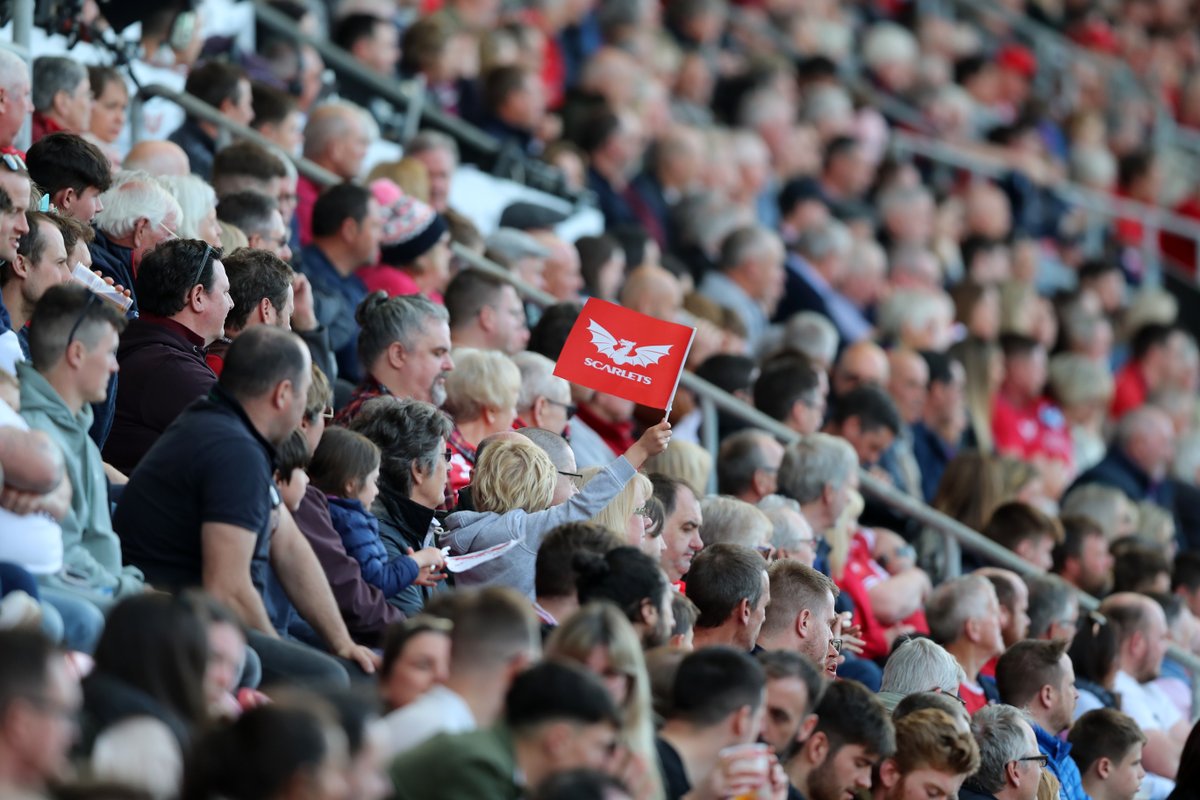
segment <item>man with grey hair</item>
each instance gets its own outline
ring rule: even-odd
[[[785,275],[783,264],[785,253],[781,239],[772,231],[757,224],[739,228],[730,233],[721,244],[717,270],[711,271],[706,275],[700,287],[700,293],[715,302],[734,311],[746,326],[749,349],[756,352],[770,324],[770,320],[783,296],[785,285]]]
[[[304,157],[347,181],[353,180],[359,176],[369,147],[378,137],[378,129],[370,115],[361,107],[345,101],[331,101],[318,106],[309,114],[304,133]],[[300,244],[307,245],[312,239],[312,224],[315,204],[321,192],[321,187],[305,175],[297,181],[297,216],[300,228]]]
[[[26,62],[17,54],[9,50],[0,48],[0,153],[7,154],[24,155],[13,145],[18,133],[32,110],[30,74]]]
[[[130,289],[134,288],[134,275],[144,255],[165,240],[176,238],[177,228],[182,218],[182,212],[177,201],[159,182],[146,173],[122,171],[116,177],[113,185],[99,197],[103,208],[94,218],[95,238],[88,245],[94,268],[115,283]],[[132,310],[137,311],[137,298],[134,294]]]
[[[759,509],[765,513],[773,526],[771,542],[777,560],[793,559],[812,567],[815,560],[820,539],[814,533],[808,522],[804,517],[799,503],[792,499],[776,494],[763,498],[758,505]]]
[[[967,679],[960,684],[959,695],[965,702],[968,713],[974,713],[991,701],[999,700],[993,684],[982,684],[977,680],[981,669],[992,659],[1004,652],[1000,607],[994,587],[987,578],[976,575],[968,575],[942,583],[931,595],[926,605],[926,615],[932,638],[956,659]]]
[[[889,657],[884,667],[879,698],[890,712],[894,710],[899,701],[911,694],[930,691],[945,694],[960,702],[957,691],[965,676],[959,664],[951,654],[932,640],[925,638],[913,638],[898,647]]]
[[[827,373],[835,362],[839,344],[838,331],[829,318],[815,311],[800,311],[788,318],[783,327],[779,349],[796,351],[808,358],[815,368]]]
[[[523,351],[529,339],[529,333],[524,306],[515,288],[508,282],[479,270],[469,269],[458,272],[445,290],[444,302],[449,314],[452,341],[455,347],[467,347],[489,350],[498,350],[510,356]]]
[[[417,134],[405,145],[404,156],[413,158],[425,165],[429,180],[429,205],[443,215],[449,208],[449,196],[453,175],[459,164],[460,157],[457,142],[451,137],[438,131],[426,130]]]
[[[357,343],[358,356],[365,378],[356,388],[349,403],[338,415],[337,424],[348,425],[360,411],[363,404],[374,397],[389,395],[423,401],[440,407],[446,400],[445,375],[454,368],[446,309],[419,295],[389,297],[380,290],[368,296],[359,307],[356,315],[360,328]]]
[[[524,437],[546,452],[557,471],[557,479],[551,505],[558,505],[568,500],[580,491],[571,477],[578,471],[574,454],[568,442],[560,435],[546,429],[525,427],[515,433]]]
[[[835,524],[848,503],[850,490],[858,488],[858,456],[846,440],[823,433],[815,433],[802,436],[786,449],[778,477],[778,492],[800,503],[803,515],[817,532],[824,532]]]
[[[725,438],[719,449],[717,471],[719,493],[753,504],[774,493],[777,488],[777,477],[785,449],[771,435],[756,429],[746,429],[734,433]]]
[[[1129,412],[1120,419],[1113,442],[1103,460],[1080,476],[1073,487],[1097,483],[1117,488],[1135,502],[1148,500],[1170,511],[1174,511],[1177,487],[1169,478],[1169,471],[1175,452],[1175,433],[1170,416],[1160,409],[1149,405],[1144,405]],[[1186,537],[1190,534],[1177,518],[1177,531]]]
[[[1008,705],[993,705],[979,711],[972,718],[971,729],[980,750],[980,765],[976,773],[966,780],[959,792],[960,800],[1035,800],[1042,769],[1048,760],[1039,750],[1033,729],[1022,711]]]
[[[1029,622],[1027,636],[1032,639],[1066,639],[1069,647],[1075,636],[1080,619],[1080,607],[1075,588],[1056,575],[1025,576],[1024,581],[1028,589],[1028,608]]]
[[[717,543],[735,544],[769,554],[771,536],[773,528],[765,514],[755,506],[736,498],[725,496],[710,496],[702,499],[701,508],[703,521],[700,528],[700,535],[705,548]]]
[[[506,268],[521,280],[539,289],[544,288],[545,282],[544,276],[546,261],[550,254],[548,249],[528,233],[514,228],[500,228],[487,237],[485,255],[489,259]]]
[[[41,56],[33,62],[33,81],[32,102],[34,108],[31,139],[34,143],[49,133],[60,132],[79,134],[88,131],[93,101],[91,88],[86,68],[78,62],[65,56]]]
[[[522,426],[541,428],[561,436],[570,420],[572,410],[570,384],[565,380],[552,374],[556,363],[537,353],[525,351],[511,356],[521,373],[521,387],[516,406],[518,420]]]
[[[860,309],[837,288],[844,279],[846,272],[846,261],[852,249],[853,239],[847,227],[836,220],[831,219],[811,226],[801,232],[792,246],[787,261],[787,296],[779,310],[780,316],[788,316],[801,311],[815,312],[829,318],[835,326],[842,342],[854,343],[870,336],[872,328]]]

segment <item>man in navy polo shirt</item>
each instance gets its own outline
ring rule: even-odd
[[[257,325],[242,333],[229,348],[220,381],[208,396],[195,402],[165,431],[134,471],[112,521],[122,540],[126,559],[142,569],[149,584],[169,592],[199,585],[236,612],[249,630],[249,641],[262,660],[265,682],[285,677],[313,681],[347,681],[346,670],[336,660],[300,644],[280,639],[262,593],[270,580],[278,582],[301,615],[336,654],[372,673],[377,662],[374,654],[352,642],[317,558],[281,502],[273,481],[274,448],[296,430],[303,414],[312,371],[310,357],[302,341],[289,331]]]

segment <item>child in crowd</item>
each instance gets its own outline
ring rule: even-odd
[[[305,471],[309,464],[310,458],[306,436],[299,430],[295,430],[277,450],[276,457],[275,483],[282,503],[290,512],[295,513],[299,508],[310,481]]]
[[[343,428],[331,427],[325,431],[312,459],[308,472],[313,483],[328,496],[331,521],[341,537],[348,554],[359,562],[364,580],[380,589],[385,596],[392,597],[422,578],[422,573],[439,572],[445,563],[440,549],[433,546],[390,560],[380,537],[378,520],[369,510],[378,495],[378,481],[381,455],[379,448],[366,437]]]

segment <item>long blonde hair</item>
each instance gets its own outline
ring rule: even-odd
[[[954,345],[948,354],[962,363],[965,375],[965,396],[969,423],[975,438],[977,448],[981,453],[990,454],[994,449],[992,430],[992,405],[997,386],[992,385],[992,364],[999,356],[999,346],[993,342],[975,338],[969,338]]]
[[[654,721],[649,679],[644,656],[638,636],[631,623],[614,604],[606,602],[595,602],[582,607],[553,632],[546,644],[545,654],[547,658],[571,661],[585,665],[596,646],[606,648],[611,667],[629,676],[630,684],[626,699],[621,709],[622,723],[620,738],[623,744],[642,758],[650,769],[647,774],[654,782],[653,798],[662,798],[664,793],[657,779]]]
[[[638,508],[643,506],[653,494],[653,487],[648,477],[639,471],[603,509],[592,517],[591,521],[618,535],[622,541],[626,542],[628,522]],[[584,486],[601,470],[597,466],[582,470]],[[634,546],[638,544],[625,542]]]
[[[691,488],[697,497],[702,497],[707,493],[713,466],[713,459],[706,449],[694,443],[685,441],[673,441],[671,447],[655,456],[651,456],[645,463],[645,470],[652,474],[660,474],[683,481]]]
[[[858,520],[865,507],[865,500],[857,490],[849,489],[847,503],[834,525],[824,533],[825,539],[830,548],[827,558],[831,577],[837,582],[843,578],[853,537],[858,525]]]

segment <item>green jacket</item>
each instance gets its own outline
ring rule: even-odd
[[[90,589],[102,596],[122,596],[144,591],[143,575],[136,567],[122,565],[120,542],[112,527],[107,481],[100,452],[88,434],[94,415],[87,404],[78,415],[72,414],[56,391],[43,376],[26,363],[19,363],[18,370],[21,386],[21,413],[32,428],[47,432],[61,448],[72,491],[71,510],[61,523],[64,545],[64,568],[69,580],[50,578],[52,584],[75,589]]]
[[[389,771],[395,790],[394,800],[516,800],[523,796],[523,790],[516,784],[517,770],[514,749],[510,733],[502,727],[459,734],[439,734],[419,746],[401,754],[392,762]]]

